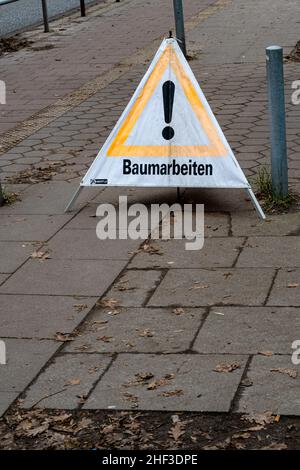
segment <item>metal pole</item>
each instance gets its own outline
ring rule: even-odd
[[[4,202],[4,199],[2,191],[1,182],[0,183],[0,206],[2,206]]]
[[[44,32],[47,33],[49,32],[49,26],[48,13],[47,4],[46,0],[41,0],[42,2],[42,8],[44,24]]]
[[[276,46],[271,46],[266,49],[268,90],[270,127],[271,139],[271,154],[272,176],[272,185],[274,194],[281,196],[287,196],[288,192],[288,171],[287,154],[286,131],[285,104],[284,83],[283,60],[283,51],[282,47]]]
[[[184,22],[183,7],[182,0],[173,0],[174,10],[176,29],[176,36],[179,41],[179,44],[184,55],[187,56],[186,47],[185,33]]]
[[[86,16],[85,4],[85,0],[80,0],[81,16],[84,17]]]

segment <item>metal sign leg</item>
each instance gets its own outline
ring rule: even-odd
[[[83,188],[84,187],[80,186],[79,187],[76,191],[72,197],[72,198],[67,206],[65,210],[65,213],[72,210],[73,206],[75,203],[81,192]]]
[[[256,197],[251,188],[248,188],[246,189],[254,205],[256,210],[261,218],[264,220],[266,219],[266,217]]]

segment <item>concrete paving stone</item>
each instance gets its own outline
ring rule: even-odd
[[[214,270],[202,269],[171,269],[167,274],[146,305],[159,307],[168,306],[191,306],[232,305],[262,305],[266,299],[274,274],[274,270],[270,269],[255,269],[218,269]]]
[[[51,237],[65,224],[72,218],[72,214],[57,215],[53,216],[47,215],[32,215],[28,216],[14,215],[6,215],[1,215],[0,234],[0,240],[5,241],[46,241]]]
[[[288,306],[300,306],[300,269],[294,269],[285,269],[279,270],[277,275],[268,300],[267,305]]]
[[[227,267],[231,267],[237,258],[240,248],[244,242],[244,238],[211,238],[205,239],[203,248],[199,250],[186,250],[186,243],[189,241],[185,239],[173,239],[164,241],[160,240],[155,240],[151,241],[151,246],[158,252],[154,253],[150,251],[142,251],[135,255],[130,263],[129,268],[174,268]]]
[[[161,271],[157,270],[127,270],[115,284],[109,290],[106,295],[107,298],[112,298],[117,301],[118,305],[126,307],[139,307],[144,305],[147,300],[159,283],[162,275]]]
[[[300,266],[300,236],[289,236],[288,238],[284,237],[249,237],[237,261],[237,267],[293,267]]]
[[[48,340],[24,339],[11,339],[5,338],[6,352],[6,357],[7,363],[0,366],[0,392],[10,392],[14,393],[23,391],[34,378],[40,370],[57,350],[61,344],[57,342]]]
[[[126,264],[128,261],[104,260],[106,261],[92,260],[52,260],[50,259],[42,262],[39,260],[30,260],[9,279],[0,289],[0,293],[25,294],[54,295],[100,296],[104,293]]]
[[[51,181],[32,185],[26,192],[26,199],[16,202],[12,205],[5,206],[1,208],[1,214],[21,215],[36,214],[47,215],[64,214],[65,208],[79,185],[76,181],[69,183],[62,181],[53,182]],[[88,201],[93,193],[89,188],[85,188],[77,202],[76,209],[78,209],[84,202]]]
[[[255,213],[251,214],[241,212],[237,214],[233,213],[231,214],[232,222],[232,232],[233,236],[276,236],[295,235],[300,232],[300,220],[299,213],[294,213],[275,215],[268,215],[266,220],[262,221]]]
[[[187,201],[205,205],[205,211],[210,212],[225,212],[223,211],[239,213],[244,211],[253,212],[254,210],[247,194],[244,190],[232,189],[225,189],[211,188],[207,189],[203,188],[188,188],[185,193],[184,197]]]
[[[25,400],[22,404],[22,408],[31,408],[37,401],[39,408],[76,409],[108,366],[111,361],[110,355],[90,354],[65,354],[55,358],[53,362],[39,376],[35,382],[31,385],[26,394]]]
[[[299,366],[295,366],[291,361],[291,354],[284,356],[273,356],[269,357],[263,356],[255,356],[252,360],[248,371],[247,376],[254,385],[244,388],[236,411],[240,413],[263,413],[268,411],[276,415],[300,415],[300,398],[299,393],[300,383]],[[289,376],[289,372],[297,374],[295,378]],[[280,369],[283,371],[272,371],[272,369]]]
[[[1,313],[0,322],[0,334],[4,337],[11,337],[22,338],[26,337],[33,338],[52,338],[57,332],[70,333],[79,325],[96,302],[98,297],[89,297],[77,298],[57,296],[16,295],[0,295],[0,309]]]
[[[186,309],[178,314],[171,309],[139,308],[120,308],[118,314],[113,315],[111,310],[102,308],[97,308],[89,317],[82,327],[79,334],[65,349],[69,352],[138,352],[149,353],[156,352],[169,353],[182,352],[188,350],[193,340],[203,318],[204,309]]]
[[[29,258],[33,251],[37,248],[30,244],[26,244],[19,242],[10,242],[0,241],[0,251],[1,255],[0,262],[0,273],[13,273],[17,269]]]
[[[169,355],[141,354],[137,355],[123,354],[118,356],[110,368],[97,385],[84,406],[85,409],[130,409],[172,411],[228,412],[240,381],[246,361],[245,356],[209,355],[211,356],[173,354]],[[219,373],[213,370],[221,363],[235,363],[241,364],[239,368],[230,373]],[[138,375],[143,373],[154,374],[149,380],[138,382]],[[155,381],[159,384],[152,389],[148,389],[149,384]]]
[[[19,393],[5,392],[0,392],[0,417],[2,417],[14,400],[17,398],[18,394]]]
[[[216,353],[220,351],[227,354],[255,354],[262,353],[267,351],[279,354],[289,354],[291,351],[291,345],[295,338],[300,336],[300,309],[295,308],[261,307],[221,307],[217,309],[212,309],[200,331],[195,341],[194,348],[197,352],[206,353]]]
[[[0,285],[4,283],[4,282],[9,276],[9,274],[0,274]]]
[[[101,240],[97,238],[96,230],[88,229],[78,230],[74,230],[62,230],[49,242],[48,246],[51,254],[51,258],[56,259],[89,259],[94,260],[117,259],[128,260],[132,255],[133,251],[137,250],[143,240]]]

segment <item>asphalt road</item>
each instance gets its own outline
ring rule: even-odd
[[[7,36],[18,31],[40,23],[42,22],[42,13],[41,0],[19,0],[14,3],[2,5],[0,0],[0,37]],[[80,15],[80,0],[48,0],[47,2],[49,18],[62,14],[72,9],[77,8]],[[95,3],[95,0],[86,0],[86,6],[90,3]],[[102,0],[98,0],[100,4]]]

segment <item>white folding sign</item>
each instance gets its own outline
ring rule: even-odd
[[[90,186],[197,187],[208,188],[243,188],[247,190],[261,216],[264,216],[247,180],[238,163],[191,69],[175,39],[170,38],[163,41],[148,70],[113,130],[81,182],[81,187]]]

